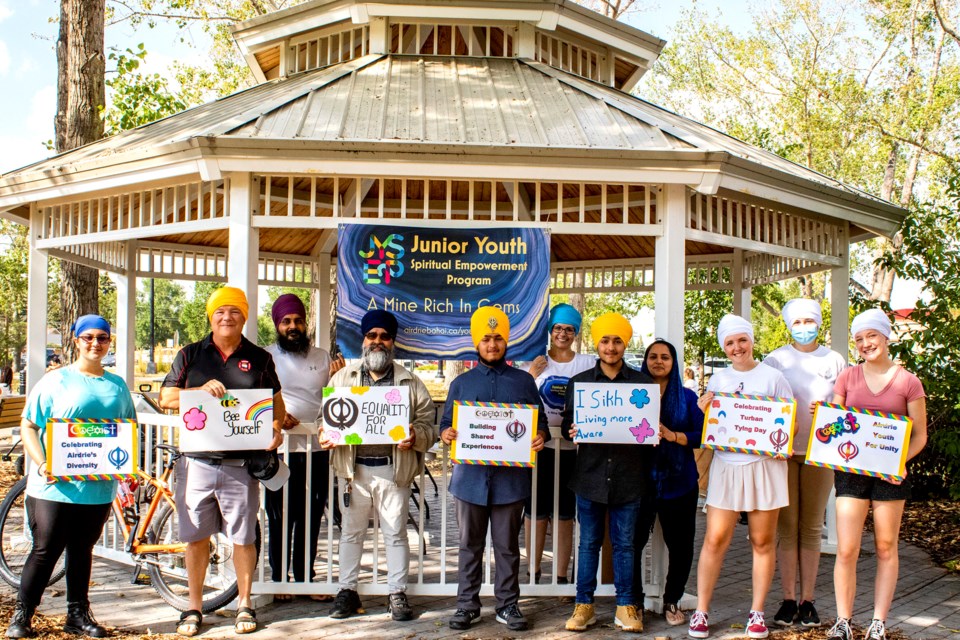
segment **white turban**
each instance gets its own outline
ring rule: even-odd
[[[754,341],[754,333],[752,324],[748,321],[741,317],[733,314],[726,314],[721,320],[718,326],[717,331],[719,343],[722,349],[726,338],[732,335],[745,333],[749,335],[751,341]]]
[[[884,335],[888,339],[891,333],[891,323],[888,317],[881,309],[873,308],[865,311],[856,316],[851,325],[851,335],[855,337],[860,332],[867,329],[873,329]]]
[[[796,298],[787,302],[782,309],[782,317],[788,329],[792,328],[795,321],[799,319],[813,319],[818,327],[822,325],[822,312],[820,304],[814,300],[803,298]]]

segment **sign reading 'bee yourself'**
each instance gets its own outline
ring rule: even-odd
[[[273,438],[273,395],[271,389],[255,389],[251,390],[228,390],[223,398],[217,398],[204,391],[196,390],[185,390],[180,392],[180,417],[182,421],[179,444],[180,450],[186,452],[256,450],[267,449]]]

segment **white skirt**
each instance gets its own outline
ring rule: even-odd
[[[781,508],[789,504],[787,461],[766,457],[759,458],[757,462],[740,465],[726,463],[721,456],[714,456],[711,464],[706,504],[713,507],[733,511],[767,511]]]

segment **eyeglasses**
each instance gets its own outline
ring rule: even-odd
[[[577,331],[572,327],[562,327],[556,324],[552,329],[553,333],[561,334],[574,335]]]
[[[106,344],[110,343],[111,339],[109,335],[91,335],[85,334],[77,337],[86,344],[89,345],[93,344],[95,342],[98,344]]]
[[[388,333],[372,331],[365,334],[364,337],[365,339],[371,341],[378,340],[385,342],[394,340],[394,336]]]

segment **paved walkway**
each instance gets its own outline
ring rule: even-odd
[[[529,632],[510,632],[496,622],[490,599],[485,599],[482,621],[466,633],[450,631],[445,621],[454,608],[454,598],[420,597],[411,599],[420,617],[409,623],[390,622],[383,597],[365,598],[366,614],[341,622],[325,617],[330,607],[302,597],[288,603],[260,606],[258,613],[263,629],[253,637],[260,639],[364,638],[388,637],[393,638],[571,638],[585,634],[572,634],[563,628],[572,606],[547,597],[521,599],[521,607],[533,624]],[[887,625],[917,639],[960,638],[960,577],[935,566],[923,551],[902,543],[900,550],[901,567],[896,599]],[[105,561],[96,561],[91,596],[94,610],[100,621],[132,631],[162,633],[173,632],[178,613],[164,604],[149,587],[129,585],[130,568]],[[713,638],[741,637],[750,598],[750,550],[745,527],[739,525],[716,590],[711,620]],[[865,534],[854,622],[867,624],[872,610],[872,577],[875,567],[872,537]],[[613,598],[600,598],[597,607],[600,624],[584,636],[593,638],[624,637],[613,626]],[[834,613],[831,591],[833,557],[825,555],[820,570],[820,615],[826,622]],[[645,636],[686,638],[685,627],[668,627],[660,616],[647,612]],[[208,615],[201,638],[233,638],[232,618]],[[65,607],[62,582],[53,588],[60,594],[55,597],[46,596],[41,610],[61,615]],[[779,603],[777,588],[768,599],[767,609],[771,618]],[[697,546],[699,550],[705,520],[700,514]],[[689,592],[695,591],[695,575],[689,580]]]

